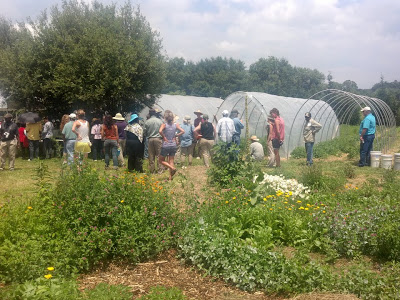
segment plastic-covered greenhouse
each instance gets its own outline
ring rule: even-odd
[[[279,110],[281,116],[285,122],[285,130],[286,138],[281,150],[283,155],[288,155],[295,148],[301,144],[297,142],[287,142],[289,133],[291,136],[291,141],[296,141],[301,140],[304,118],[304,113],[309,112],[320,111],[317,117],[313,116],[316,121],[323,124],[330,123],[330,130],[326,130],[316,136],[317,142],[329,140],[335,137],[339,134],[339,122],[333,109],[323,101],[311,100],[279,96],[255,92],[237,92],[228,96],[219,108],[217,115],[220,119],[223,110],[231,111],[234,108],[238,110],[241,118],[245,119],[246,114],[245,110],[246,96],[247,98],[247,110],[249,131],[250,135],[256,135],[259,137],[266,137],[267,117],[271,109],[275,107]],[[303,118],[296,118],[297,114],[303,117]],[[290,132],[292,128],[298,129]]]
[[[223,99],[210,97],[183,96],[179,95],[169,95],[163,94],[156,102],[153,107],[158,109],[162,111],[170,110],[182,120],[185,115],[188,115],[192,117],[192,121],[195,118],[194,111],[200,110],[204,114],[208,114],[211,120],[213,116],[217,111],[219,107],[223,101]],[[149,111],[148,106],[140,112],[139,116],[145,119]]]
[[[214,120],[213,116],[216,115],[218,119],[222,117],[222,110],[228,110],[237,109],[244,123],[246,118],[246,99],[247,99],[248,133],[262,138],[266,136],[267,115],[272,108],[277,108],[285,122],[285,140],[281,150],[283,155],[288,157],[293,149],[304,145],[302,132],[305,120],[303,115],[307,112],[311,112],[313,118],[324,126],[316,136],[316,143],[333,139],[340,134],[340,124],[349,124],[355,115],[357,120],[360,116],[360,109],[365,106],[370,106],[377,121],[377,132],[373,150],[380,150],[386,153],[396,136],[395,119],[392,111],[382,100],[365,96],[358,95],[338,90],[325,90],[315,94],[308,99],[285,97],[256,92],[236,92],[230,95],[224,100],[218,98],[174,95],[161,95],[153,106],[161,111],[170,110],[182,120],[185,115],[189,115],[194,119],[194,111],[200,110],[204,114],[209,114],[210,120]],[[145,119],[150,108],[146,107],[138,114]],[[246,130],[242,130],[242,137],[246,135]]]

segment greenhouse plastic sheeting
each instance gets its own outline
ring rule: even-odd
[[[304,146],[304,142],[302,134],[304,123],[304,113],[311,112],[313,118],[323,126],[320,132],[316,134],[316,143],[334,138],[339,135],[339,122],[334,111],[330,105],[323,101],[277,96],[264,93],[252,92],[237,92],[228,96],[219,108],[217,115],[218,119],[222,117],[222,110],[228,110],[237,109],[244,124],[245,124],[245,100],[247,95],[248,109],[248,122],[250,135],[257,135],[257,137],[266,138],[266,133],[267,117],[271,108],[277,108],[280,112],[280,116],[284,119],[285,125],[285,140],[281,150],[282,155],[288,156],[292,150],[299,146]],[[242,132],[242,139],[245,135],[245,128]],[[289,143],[288,135],[291,131],[291,135]],[[303,116],[301,119],[295,116]]]
[[[204,114],[208,114],[211,122],[213,117],[216,113],[223,100],[219,98],[207,97],[186,96],[176,95],[167,95],[163,94],[156,102],[153,107],[163,111],[167,110],[171,110],[175,115],[179,116],[179,121],[182,121],[185,115],[189,115],[192,119],[192,121],[197,117],[194,115],[194,111],[200,110]],[[140,112],[139,116],[145,119],[149,111],[148,106]]]

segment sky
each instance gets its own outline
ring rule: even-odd
[[[319,70],[326,75],[331,72],[334,81],[342,82],[349,79],[355,81],[359,88],[371,88],[373,84],[378,83],[382,74],[385,81],[400,80],[400,0],[209,0],[132,0],[133,5],[137,3],[152,27],[160,33],[165,53],[169,57],[180,57],[196,62],[203,58],[222,56],[243,60],[248,67],[260,58],[271,56],[287,59],[291,65]],[[0,15],[14,21],[20,21],[30,17],[34,20],[45,9],[62,2],[58,0],[0,0]],[[122,5],[126,0],[99,0],[105,4],[113,2]]]

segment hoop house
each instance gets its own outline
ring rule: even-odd
[[[285,141],[281,149],[283,155],[288,156],[292,150],[298,146],[303,145],[302,139],[302,131],[304,119],[304,114],[307,112],[319,111],[318,118],[313,117],[316,121],[323,120],[323,123],[329,122],[331,130],[326,130],[316,136],[318,142],[332,139],[339,134],[339,122],[333,109],[326,103],[322,101],[287,97],[272,95],[264,93],[252,92],[235,92],[227,97],[220,107],[217,113],[217,118],[221,118],[223,110],[227,110],[238,109],[241,118],[245,118],[245,103],[247,97],[247,108],[249,132],[250,135],[256,135],[259,137],[266,137],[267,116],[272,108],[277,108],[285,122]],[[288,141],[289,135],[291,136],[290,143]],[[242,130],[242,137],[246,134]],[[301,116],[302,118],[296,117]]]
[[[334,132],[337,132],[337,124],[330,115],[336,115],[340,124],[349,124],[354,115],[360,115],[360,111],[362,107],[369,106],[376,119],[377,123],[374,146],[374,150],[379,150],[383,152],[387,152],[392,144],[396,137],[396,124],[395,117],[389,106],[383,101],[379,99],[355,94],[339,90],[329,89],[317,93],[312,96],[304,103],[304,107],[309,107],[312,102],[310,110],[314,119],[324,125],[321,131],[318,135],[324,136],[332,136]],[[305,121],[302,106],[295,116],[289,131],[287,140],[289,145],[296,145],[300,144],[298,136],[299,129],[294,125]],[[325,117],[328,111],[327,120]]]
[[[183,96],[179,95],[169,95],[163,94],[156,102],[153,107],[158,109],[162,111],[170,110],[182,120],[185,115],[188,115],[192,117],[192,121],[195,118],[194,111],[200,110],[204,114],[208,114],[211,120],[213,116],[216,112],[223,101],[223,100],[219,98],[207,97]],[[139,116],[145,119],[149,111],[149,107],[145,107],[140,113]]]

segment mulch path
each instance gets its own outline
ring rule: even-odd
[[[206,275],[192,267],[186,265],[176,258],[176,250],[170,250],[159,255],[156,259],[135,265],[131,264],[124,265],[113,263],[104,268],[100,268],[88,274],[82,275],[78,279],[80,290],[89,289],[93,289],[98,283],[105,283],[113,285],[122,284],[130,287],[133,294],[133,299],[136,299],[149,292],[151,288],[156,286],[175,287],[183,291],[184,295],[190,299],[203,300],[289,300],[357,300],[358,298],[353,295],[336,294],[328,293],[312,293],[299,295],[291,298],[287,298],[271,295],[266,295],[262,292],[249,293],[238,289],[230,285],[219,279]]]

